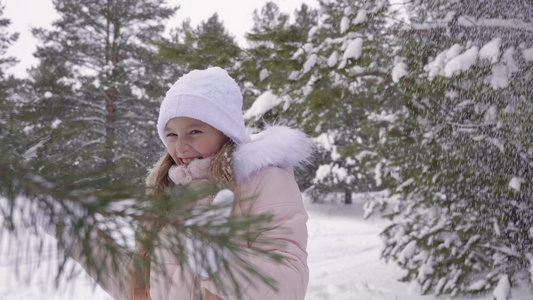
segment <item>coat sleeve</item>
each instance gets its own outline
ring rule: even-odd
[[[91,233],[91,245],[83,246],[80,241],[76,241],[73,245],[69,247],[67,254],[81,265],[81,266],[96,282],[103,289],[115,300],[128,300],[128,282],[130,278],[130,271],[133,265],[133,261],[120,246],[105,244],[104,240],[99,234],[98,230],[94,229]],[[115,258],[113,261],[107,251],[101,249],[108,249],[114,253]],[[88,261],[87,257],[91,257],[91,261]],[[109,247],[113,247],[112,251]]]
[[[250,185],[255,197],[249,206],[248,214],[252,215],[269,214],[273,216],[272,222],[267,225],[267,229],[260,232],[248,246],[252,249],[258,249],[281,255],[283,259],[282,263],[275,262],[264,257],[251,254],[245,258],[249,266],[275,280],[276,291],[260,280],[246,275],[246,273],[241,274],[235,278],[239,283],[242,290],[242,299],[278,299],[297,300],[304,299],[309,277],[309,271],[307,265],[307,254],[306,250],[308,234],[306,224],[308,217],[302,202],[301,193],[295,181],[293,172],[291,168],[270,167],[254,175],[250,180]],[[218,292],[211,280],[203,280],[204,287],[226,300],[238,298],[235,294]],[[230,254],[227,259],[230,268],[234,265],[236,258]],[[228,278],[223,273],[220,278]]]

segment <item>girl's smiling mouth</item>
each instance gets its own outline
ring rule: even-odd
[[[197,159],[202,159],[203,157],[201,156],[199,157],[191,157],[183,158],[179,158],[182,164],[188,165],[188,164]]]

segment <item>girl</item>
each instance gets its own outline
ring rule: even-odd
[[[160,107],[157,129],[166,151],[147,178],[147,184],[157,195],[166,187],[178,185],[194,185],[215,180],[232,189],[220,191],[214,198],[208,198],[198,201],[196,205],[201,206],[232,202],[236,195],[238,199],[253,199],[249,201],[235,201],[232,209],[221,210],[222,219],[227,218],[229,214],[248,215],[271,214],[273,218],[267,229],[243,246],[263,250],[281,255],[285,260],[281,264],[259,256],[250,256],[248,261],[266,275],[277,280],[276,291],[263,282],[250,282],[244,278],[236,278],[241,286],[240,297],[244,299],[303,299],[308,282],[306,214],[299,189],[294,178],[293,167],[306,160],[310,153],[310,141],[303,133],[286,127],[274,126],[250,137],[245,135],[245,127],[242,115],[242,95],[236,82],[221,68],[215,67],[204,70],[195,70],[181,77],[169,90]],[[164,272],[153,270],[155,262],[149,275],[149,287],[140,279],[144,274],[137,274],[138,280],[128,281],[129,289],[123,286],[123,278],[118,279],[111,276],[98,283],[115,299],[201,299],[236,299],[240,296],[227,291],[219,291],[208,275],[221,270],[220,261],[210,260],[208,270],[197,263],[196,251],[209,249],[199,241],[187,239],[189,265],[179,265],[177,260],[169,249],[156,249],[150,258],[141,247],[137,249],[138,254],[163,264]],[[228,252],[225,258],[231,269],[233,256]],[[168,226],[160,229],[161,234],[173,229]],[[195,220],[189,220],[187,225],[194,224]],[[258,242],[267,240],[268,244]]]

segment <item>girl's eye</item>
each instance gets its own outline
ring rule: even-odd
[[[171,137],[178,136],[174,133],[169,133],[165,136],[167,137]]]
[[[199,130],[193,130],[189,133],[192,134],[196,134],[203,133]]]

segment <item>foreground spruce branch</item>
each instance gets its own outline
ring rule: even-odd
[[[99,282],[101,278],[118,270],[129,269],[133,272],[149,268],[143,256],[136,255],[133,248],[133,232],[136,231],[137,242],[142,245],[149,255],[157,250],[167,250],[172,252],[180,264],[187,264],[187,255],[183,236],[188,235],[218,247],[227,249],[238,263],[234,265],[223,264],[222,270],[216,273],[209,274],[219,290],[239,292],[242,284],[232,279],[237,277],[246,278],[251,282],[258,278],[275,288],[275,280],[264,275],[254,266],[249,263],[247,257],[257,255],[268,257],[275,261],[281,262],[281,257],[261,250],[250,250],[242,245],[262,231],[271,219],[270,216],[263,215],[255,217],[231,217],[227,223],[220,225],[207,219],[205,223],[186,227],[183,222],[193,216],[193,202],[217,191],[215,185],[207,185],[199,190],[191,190],[184,187],[177,187],[168,191],[168,201],[155,201],[152,196],[147,196],[144,188],[134,188],[126,186],[110,186],[106,189],[63,189],[62,186],[72,186],[77,180],[91,180],[90,174],[81,173],[70,176],[71,182],[57,182],[32,173],[31,169],[24,167],[26,161],[8,160],[5,155],[0,163],[0,177],[1,187],[0,210],[1,234],[8,231],[15,239],[16,250],[32,256],[33,263],[38,264],[47,257],[42,257],[42,231],[53,234],[57,241],[57,249],[61,250],[60,256],[70,255],[84,262],[87,272]],[[73,268],[69,269],[66,258],[58,260],[57,271],[56,283],[62,282],[61,277],[71,278],[76,275]],[[28,228],[34,228],[31,242],[21,240],[17,240],[17,232]],[[152,270],[165,271],[161,262],[152,260]],[[166,237],[158,230],[164,226],[170,226],[173,231],[165,231]],[[218,208],[210,206],[205,208],[206,212]],[[23,261],[12,261],[13,268]],[[208,254],[202,251],[201,256],[205,258]],[[27,250],[28,245],[38,245]],[[130,280],[124,280],[123,284],[127,285]],[[93,171],[93,175],[99,174]]]

